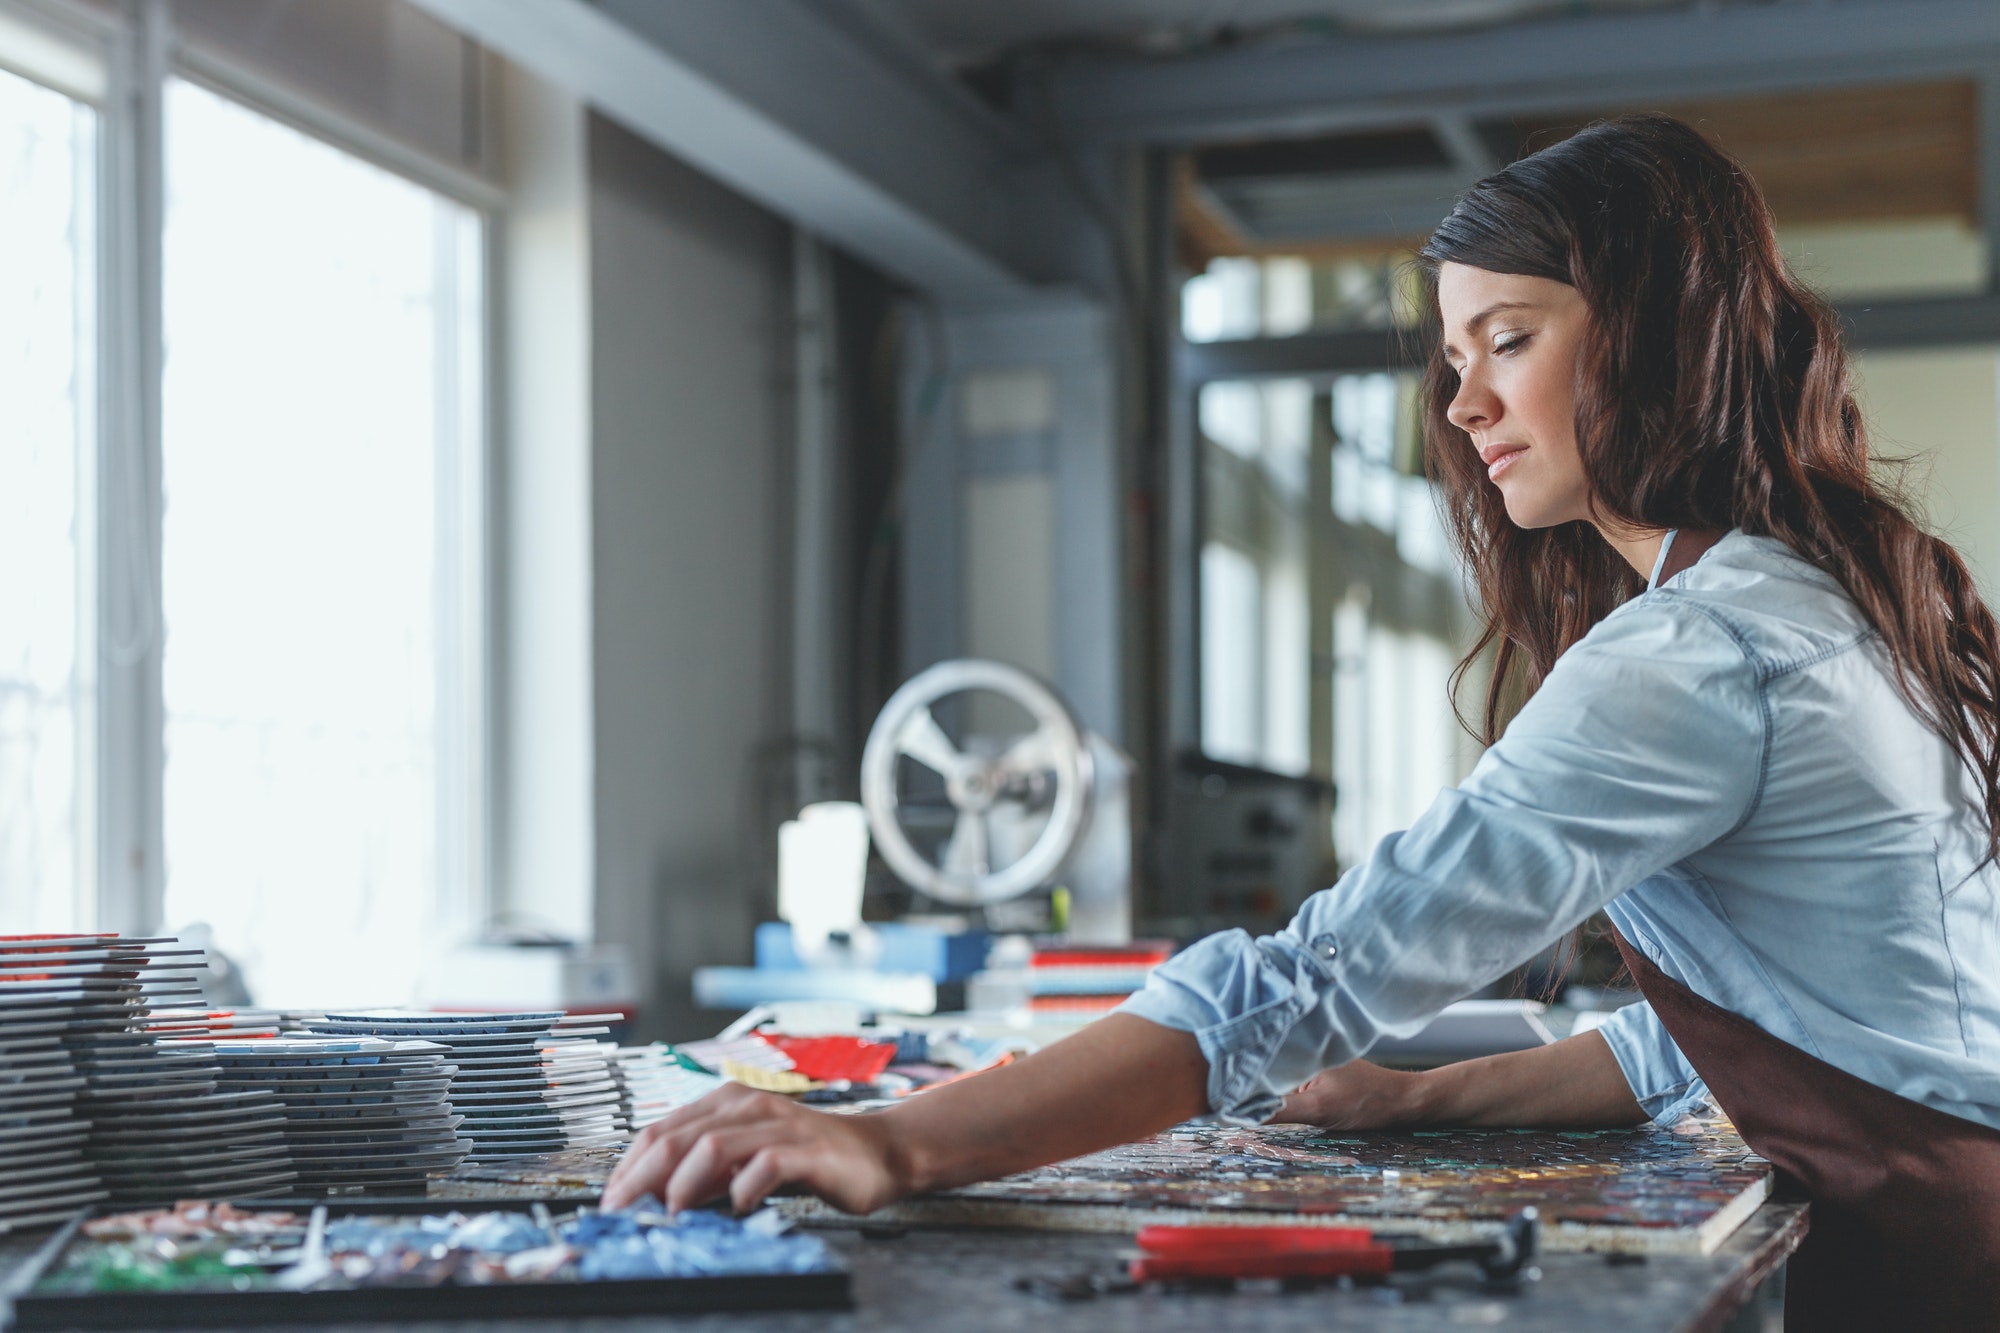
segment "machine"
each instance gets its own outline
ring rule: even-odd
[[[984,965],[993,935],[1013,930],[1057,935],[1073,943],[1114,946],[1131,940],[1133,847],[1129,797],[1131,762],[1103,737],[1090,733],[1052,687],[1018,666],[959,658],[936,664],[906,682],[885,704],[863,748],[859,818],[852,807],[809,807],[780,837],[781,921],[759,927],[754,968],[700,968],[694,980],[698,1004],[733,1009],[782,1000],[829,1000],[920,1013],[957,999],[957,988]],[[859,878],[866,863],[851,853],[860,818],[865,818],[866,839],[894,874],[937,910],[896,922],[862,923]]]

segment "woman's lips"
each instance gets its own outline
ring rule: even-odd
[[[1496,482],[1526,450],[1525,445],[1496,452],[1487,462],[1489,479]]]

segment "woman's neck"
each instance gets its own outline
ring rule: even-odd
[[[1668,530],[1631,528],[1605,521],[1598,521],[1593,523],[1605,541],[1643,577],[1651,574]]]
[[[1691,566],[1724,535],[1720,530],[1675,529],[1675,537],[1664,564],[1660,564],[1661,549],[1669,530],[1626,528],[1599,521],[1596,526],[1606,542],[1643,577],[1651,577],[1659,565],[1656,583],[1661,584]]]

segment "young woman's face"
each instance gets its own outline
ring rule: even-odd
[[[1575,435],[1575,372],[1589,313],[1581,295],[1570,285],[1544,278],[1496,273],[1448,262],[1438,272],[1438,293],[1446,359],[1459,376],[1458,388],[1447,412],[1448,419],[1470,437],[1514,524],[1526,529],[1591,518],[1590,495]]]

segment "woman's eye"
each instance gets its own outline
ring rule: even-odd
[[[1499,355],[1509,355],[1527,344],[1532,335],[1525,333],[1504,336],[1494,344],[1494,354]]]

